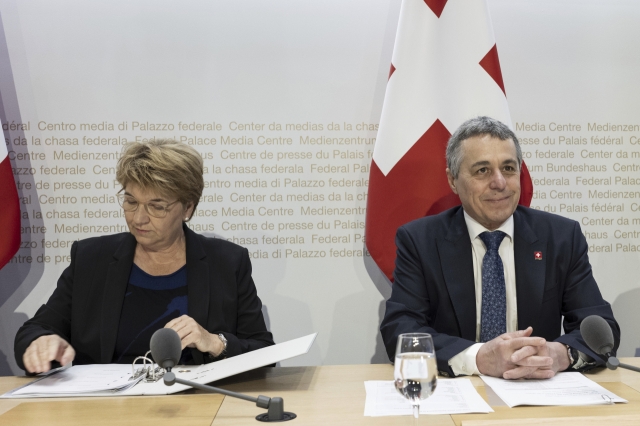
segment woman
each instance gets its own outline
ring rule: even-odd
[[[17,364],[30,373],[48,372],[54,360],[61,364],[128,363],[149,350],[149,338],[158,328],[173,328],[181,338],[183,350],[182,363],[202,364],[274,344],[271,333],[267,331],[261,310],[262,305],[251,277],[251,266],[247,249],[220,239],[207,238],[191,231],[185,224],[193,216],[204,187],[202,158],[193,148],[172,140],[155,140],[147,143],[132,143],[126,146],[117,165],[116,178],[123,187],[118,196],[130,232],[76,241],[71,248],[71,262],[62,275],[52,296],[17,332],[14,348]]]

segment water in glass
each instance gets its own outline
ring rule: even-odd
[[[420,402],[428,397],[434,392],[437,382],[437,364],[431,336],[425,333],[412,333],[399,336],[397,345],[394,369],[394,384],[399,393],[413,404],[414,418],[418,419]]]

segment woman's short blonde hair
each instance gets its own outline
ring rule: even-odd
[[[194,207],[192,217],[201,197],[204,186],[202,157],[193,147],[171,139],[153,139],[147,142],[132,142],[125,145],[116,167],[116,178],[123,189],[130,184],[134,184],[145,190],[151,190],[169,198],[176,198],[185,206],[192,203]]]

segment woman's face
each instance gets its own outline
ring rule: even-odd
[[[125,218],[130,231],[134,236],[139,244],[148,249],[155,250],[161,250],[169,247],[183,234],[182,221],[190,216],[193,209],[192,205],[184,206],[174,198],[168,199],[152,190],[145,190],[134,184],[128,184],[124,191],[125,199],[133,203],[137,202],[139,207],[134,211],[125,212]],[[163,207],[166,211],[166,217],[155,217],[149,214],[147,209],[157,215],[162,214]]]

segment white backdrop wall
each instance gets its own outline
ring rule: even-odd
[[[124,141],[172,137],[191,143],[205,158],[205,193],[191,227],[200,233],[236,241],[249,249],[267,320],[277,343],[318,330],[318,339],[308,355],[284,362],[285,366],[387,362],[377,330],[390,291],[363,246],[368,170],[384,95],[400,5],[400,0],[358,1],[92,1],[30,1],[0,0],[0,116],[22,201],[23,249],[0,273],[0,353],[0,374],[19,373],[13,359],[13,338],[18,327],[48,298],[68,261],[71,241],[127,229],[115,199],[114,167]],[[640,5],[633,1],[583,1],[493,0],[489,2],[512,117],[534,180],[534,206],[579,220],[589,241],[594,274],[622,325],[621,355],[635,355],[640,339],[635,329],[640,292],[637,283],[640,243],[640,146],[639,87]]]

